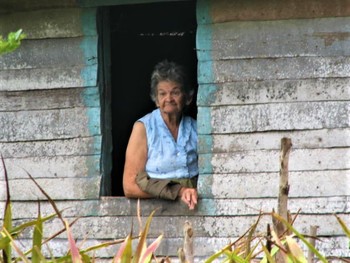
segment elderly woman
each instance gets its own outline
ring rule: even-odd
[[[126,152],[126,156],[123,179],[123,184],[125,196],[129,198],[150,198],[154,197],[175,200],[178,196],[190,209],[194,209],[197,203],[197,192],[196,188],[198,172],[197,137],[196,122],[193,118],[184,115],[183,109],[191,103],[194,91],[189,86],[182,67],[173,62],[163,61],[156,65],[151,78],[151,97],[158,108],[135,122],[129,141]]]

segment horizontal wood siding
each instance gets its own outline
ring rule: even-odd
[[[193,223],[196,236],[194,242],[196,258],[202,262],[211,254],[225,246],[229,240],[235,240],[258,219],[256,215],[262,208],[267,210],[276,203],[276,199],[202,199],[196,212],[189,212],[185,206],[179,202],[156,200],[141,200],[143,219],[144,223],[147,216],[155,207],[159,208],[152,222],[149,234],[151,240],[162,233],[164,234],[164,239],[156,255],[170,255],[175,256],[177,250],[183,242],[182,235],[182,224],[187,220]],[[96,244],[102,241],[124,238],[130,231],[133,222],[135,235],[139,229],[135,226],[137,210],[137,201],[123,198],[107,198],[99,201],[95,200],[57,202],[57,206],[61,209],[69,207],[63,211],[63,215],[70,221],[74,220],[78,216],[82,217],[72,226],[73,236],[78,238],[78,243],[82,242],[86,245]],[[326,237],[338,232],[340,227],[335,218],[333,212],[338,214],[348,225],[349,199],[344,197],[332,197],[328,198],[310,198],[306,200],[297,198],[290,201],[291,211],[296,211],[302,206],[301,213],[295,222],[295,226],[303,233],[307,233],[310,224],[320,225],[324,224],[328,227],[319,230],[320,240],[316,241],[321,253],[337,256],[349,256],[347,238],[342,236]],[[25,202],[15,202],[14,206],[15,216],[23,218],[36,216],[38,204]],[[49,246],[55,255],[62,255],[66,247],[66,237],[64,233]],[[49,236],[62,228],[62,222],[56,219],[46,224],[44,235]],[[118,246],[114,246],[109,249],[98,250],[96,256],[103,257],[113,257],[117,250]],[[49,203],[41,202],[42,213],[46,215],[53,213],[53,209]],[[266,230],[266,224],[270,219],[270,215],[264,215],[259,225],[258,230],[262,232]],[[27,230],[22,236],[22,245],[30,246],[29,242],[32,232]],[[212,210],[214,204],[217,210]],[[317,216],[313,214],[317,210]]]
[[[204,0],[197,3],[197,22],[198,78],[199,86],[197,100],[198,109],[199,163],[200,170],[199,185],[200,196],[206,200],[208,214],[219,215],[230,211],[238,223],[230,222],[231,230],[242,227],[249,221],[247,214],[252,215],[261,210],[267,212],[277,208],[279,173],[280,144],[283,137],[291,138],[293,146],[289,158],[289,210],[295,212],[300,208],[305,215],[300,217],[298,228],[308,234],[310,225],[319,225],[319,235],[344,236],[344,232],[337,226],[330,222],[334,220],[331,210],[338,210],[334,207],[327,212],[321,204],[338,200],[337,206],[344,208],[348,205],[350,177],[350,32],[350,2],[346,0],[333,2],[325,1],[252,1]],[[217,236],[225,235],[226,216],[218,217],[203,219],[213,228],[209,235]],[[327,254],[348,255],[348,248],[330,251],[331,243],[326,242]],[[348,217],[349,212],[344,209],[344,216]]]
[[[243,234],[257,219],[261,211],[269,213],[277,206],[280,140],[284,137],[291,137],[293,145],[290,157],[290,190],[289,209],[293,215],[299,213],[294,225],[300,232],[308,234],[310,225],[319,225],[318,233],[322,242],[317,240],[317,247],[324,255],[350,257],[349,243],[334,215],[339,215],[349,226],[350,202],[350,91],[350,26],[350,0],[264,1],[197,0],[197,4],[198,106],[199,159],[200,165],[199,190],[200,197],[197,209],[190,212],[181,201],[141,200],[143,222],[156,207],[149,234],[151,240],[164,232],[164,239],[155,255],[176,257],[178,248],[183,244],[183,224],[187,220],[193,223],[196,262],[203,262],[206,258]],[[63,216],[70,221],[81,217],[72,227],[73,235],[77,242],[89,246],[126,237],[134,224],[134,234],[138,234],[137,217],[137,200],[120,197],[99,198],[101,145],[100,102],[97,74],[98,64],[96,21],[96,9],[98,5],[134,4],[153,1],[93,0],[48,2],[43,0],[27,1],[19,0],[13,1],[5,0],[0,19],[0,35],[22,27],[28,36],[16,53],[0,57],[0,148],[8,170],[14,218],[17,224],[37,217],[38,198],[43,216],[54,212],[51,205],[28,177],[29,172],[63,211]],[[49,244],[48,256],[61,256],[67,252],[67,239],[64,233]],[[95,256],[102,262],[110,262],[119,246],[98,250]],[[62,222],[56,218],[43,226],[47,237],[63,228]],[[0,219],[3,219],[5,200],[5,182],[0,172]],[[22,250],[31,246],[32,230],[27,230],[21,237]],[[266,213],[259,224],[258,230],[264,233],[272,218]]]
[[[45,199],[28,177],[27,173],[31,174],[55,200],[79,200],[99,197],[101,140],[100,117],[100,100],[97,79],[97,52],[96,9],[79,9],[73,1],[64,1],[59,5],[48,5],[36,0],[30,10],[24,4],[15,11],[0,16],[0,34],[5,36],[8,32],[22,28],[27,36],[18,50],[12,53],[2,56],[0,60],[0,139],[1,154],[4,158],[10,181],[11,200],[30,200]],[[0,184],[1,200],[5,199],[5,182],[2,174]],[[9,2],[7,8],[13,8]]]

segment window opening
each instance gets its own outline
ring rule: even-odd
[[[106,105],[110,102],[110,109],[105,107],[105,115],[110,113],[112,143],[113,147],[111,161],[111,173],[103,175],[111,177],[107,180],[103,180],[102,183],[111,184],[111,196],[123,196],[122,180],[125,157],[125,152],[133,124],[136,120],[156,108],[149,95],[151,73],[155,64],[164,59],[176,62],[185,66],[188,70],[194,87],[197,88],[197,61],[195,45],[196,27],[195,1],[182,1],[177,2],[155,3],[131,5],[123,5],[104,8],[104,13],[108,12],[108,18],[104,25],[109,27],[109,45],[103,45],[111,50],[102,50],[106,54],[110,54],[109,58],[104,63],[104,69],[110,71],[110,87],[104,86],[111,91],[104,94],[111,98],[106,98]],[[195,118],[197,117],[196,97],[194,97],[188,114]],[[110,68],[105,66],[110,62]]]

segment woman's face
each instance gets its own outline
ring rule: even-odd
[[[163,113],[170,114],[176,114],[181,113],[185,105],[185,94],[183,93],[179,84],[175,82],[171,81],[162,81],[158,83],[157,88],[156,104]]]

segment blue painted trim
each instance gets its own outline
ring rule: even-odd
[[[198,153],[201,154],[211,153],[213,149],[212,150],[213,141],[213,137],[210,135],[199,135],[198,138]]]
[[[84,37],[81,43],[80,48],[83,54],[83,59],[85,57],[84,66],[81,71],[81,77],[83,81],[83,86],[86,87],[97,86],[98,66],[98,60],[97,56],[98,44],[97,37],[96,18],[97,10],[94,8],[85,9],[84,7],[81,14],[81,20],[82,30]],[[82,94],[87,116],[89,133],[94,138],[93,149],[100,149],[95,161],[87,163],[88,171],[88,176],[95,176],[101,173],[96,174],[96,171],[100,171],[101,145],[101,137],[95,135],[101,135],[101,117],[100,98],[99,94],[96,96],[91,96],[91,89],[86,88]],[[91,105],[97,105],[97,107],[91,107]]]
[[[209,107],[198,107],[197,122],[197,128],[198,134],[211,134],[212,130],[211,119],[211,111]]]
[[[210,13],[211,7],[211,0],[197,0],[197,29],[196,42],[198,62],[198,81],[199,85],[197,99],[197,105],[203,105],[198,107],[198,116],[197,120],[199,143],[199,167],[198,192],[201,197],[213,198],[212,190],[213,168],[211,163],[212,159],[212,150],[213,140],[211,135],[212,131],[211,111],[209,107],[210,105],[210,98],[215,94],[216,88],[214,84],[209,86],[203,84],[215,83],[214,79],[212,63],[212,28],[211,23],[212,21]],[[213,201],[212,205],[205,208],[215,213],[216,209]]]
[[[212,154],[210,153],[206,154],[200,154],[199,157],[199,170],[200,174],[212,174],[213,172],[213,170],[211,162],[212,158]]]
[[[197,100],[197,105],[204,106],[208,106],[215,102],[216,100],[216,95],[218,91],[218,86],[213,84],[210,84],[206,85],[201,85],[201,89],[198,91]]]
[[[211,4],[211,0],[198,0],[197,3],[197,8],[196,12],[197,18],[197,24],[207,24],[212,22],[211,15],[210,16]]]
[[[82,10],[81,17],[82,31],[84,36],[97,36],[97,30],[96,19],[97,9],[95,8],[83,8]]]
[[[200,198],[212,198],[214,197],[212,189],[213,181],[213,175],[211,174],[209,175],[200,175],[198,179],[198,185],[197,183],[198,193]],[[206,209],[210,211],[215,211],[215,209],[214,202],[212,207],[207,207]]]

